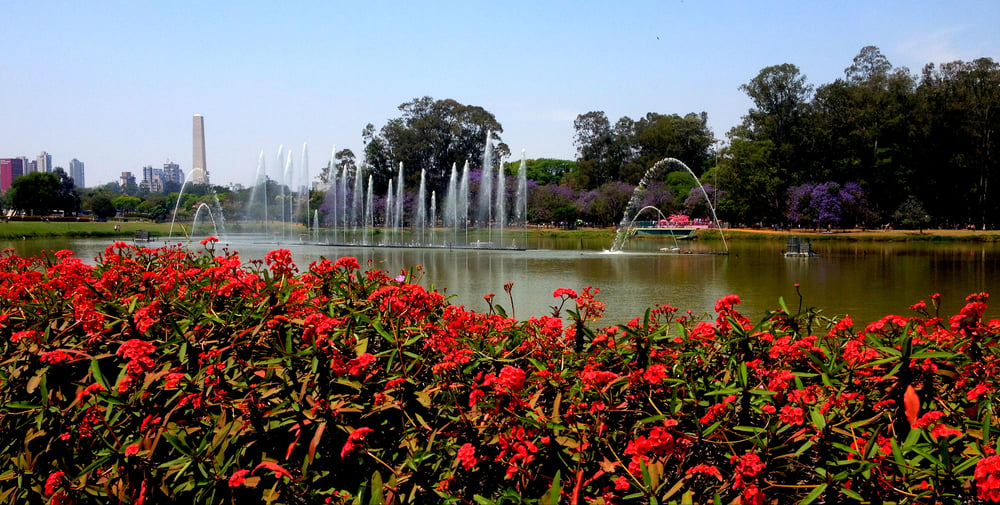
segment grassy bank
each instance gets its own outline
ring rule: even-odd
[[[725,236],[727,241],[784,241],[790,236],[800,236],[813,241],[896,242],[919,241],[936,242],[1000,242],[1000,231],[938,230],[925,230],[921,232],[914,230],[839,230],[829,233],[800,229],[785,231],[742,229],[726,229]],[[70,238],[99,238],[103,237],[128,239],[134,237],[136,229],[149,231],[152,237],[166,237],[170,232],[170,224],[137,221],[121,222],[12,222],[0,223],[0,239],[41,238],[65,237]],[[615,234],[615,228],[581,228],[569,230],[558,228],[532,228],[527,231],[529,238],[550,238],[612,240]],[[697,240],[710,241],[721,240],[718,230],[699,230],[696,234]],[[190,228],[189,224],[175,224],[173,234],[183,237]],[[231,223],[226,226],[231,233],[239,233],[245,231],[240,223]]]
[[[725,234],[726,240],[735,241],[785,241],[790,236],[800,236],[813,242],[824,241],[874,242],[1000,242],[1000,231],[940,230],[885,230],[836,230],[829,233],[803,229],[793,229],[789,231],[756,230],[751,229],[726,229]],[[720,240],[720,235],[717,230],[700,230],[695,234],[699,240]]]
[[[167,236],[170,227],[169,223],[160,224],[149,222],[138,222],[134,221],[122,222],[13,222],[0,223],[0,238],[7,239],[32,238],[51,238],[55,237],[82,238],[116,237],[129,238],[134,237],[136,230],[149,230],[153,236]],[[118,231],[114,228],[118,226]]]

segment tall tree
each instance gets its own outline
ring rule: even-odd
[[[319,181],[323,184],[331,184],[336,176],[342,172],[348,174],[348,177],[352,177],[356,174],[357,168],[356,158],[352,150],[345,148],[335,153],[333,160],[324,166],[318,177]]]
[[[974,223],[978,226],[996,223],[1000,218],[1000,208],[990,191],[990,182],[1000,175],[1000,151],[997,147],[997,134],[1000,129],[1000,66],[990,58],[981,58],[970,62],[957,61],[943,64],[938,70],[931,65],[925,68],[918,92],[920,103],[926,106],[928,119],[925,141],[919,145],[924,163],[921,172],[923,178],[933,180],[936,192],[929,191],[921,195],[931,215],[938,217],[945,215],[954,223]]]
[[[502,127],[493,114],[481,107],[462,104],[452,99],[438,100],[425,96],[400,105],[401,116],[390,120],[376,134],[375,127],[369,124],[363,132],[366,162],[372,168],[377,190],[382,191],[396,172],[399,162],[403,163],[407,186],[416,186],[421,170],[425,170],[428,189],[444,193],[452,164],[462,165],[468,160],[472,169],[482,169],[482,162],[488,131],[492,131],[494,146],[493,168],[498,168],[502,159],[510,156],[509,147],[501,141]]]
[[[806,77],[800,74],[799,68],[795,64],[785,63],[764,68],[749,83],[739,86],[753,102],[754,106],[743,119],[743,130],[750,140],[769,141],[773,144],[774,165],[781,171],[788,173],[794,170],[798,144],[801,138],[795,130],[800,127],[814,88],[807,83]]]
[[[74,181],[65,171],[62,167],[57,167],[52,171],[59,179],[59,208],[67,214],[78,214],[81,209],[81,200],[79,194],[76,189]]]
[[[593,188],[617,178],[619,167],[612,155],[614,150],[615,136],[612,130],[610,122],[603,111],[592,111],[578,115],[574,122],[574,144],[577,149],[577,169],[574,175],[574,186],[581,188]]]
[[[649,168],[664,158],[671,157],[680,159],[699,173],[710,156],[710,148],[715,138],[707,126],[707,113],[698,114],[690,113],[682,117],[676,114],[669,115],[650,112],[637,122],[626,116],[619,119],[612,128],[603,111],[593,111],[578,116],[574,123],[575,130],[574,143],[577,147],[578,165],[574,182],[579,189],[591,189],[613,181],[621,181],[637,185]]]
[[[60,196],[60,179],[55,173],[47,172],[34,172],[14,179],[6,195],[9,203],[10,208],[32,215],[45,215],[54,210],[61,210],[64,203]]]

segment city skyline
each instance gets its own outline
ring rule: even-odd
[[[637,120],[650,111],[665,114],[707,113],[709,126],[718,139],[739,122],[753,104],[739,88],[767,66],[794,63],[813,86],[839,79],[863,46],[876,45],[893,64],[918,75],[924,65],[986,57],[1000,60],[1000,41],[994,34],[1000,19],[1000,3],[985,0],[864,2],[852,0],[834,5],[807,2],[671,1],[512,3],[499,8],[445,1],[428,10],[424,5],[393,1],[372,5],[307,2],[289,8],[251,3],[238,10],[198,3],[118,5],[114,19],[89,5],[43,1],[8,5],[6,13],[5,68],[10,75],[68,75],[72,78],[0,79],[0,109],[11,119],[0,124],[0,157],[37,156],[42,150],[52,154],[53,166],[66,167],[72,157],[86,161],[90,186],[116,181],[122,171],[140,172],[142,167],[171,159],[192,170],[190,116],[199,112],[212,121],[206,142],[213,184],[252,183],[260,151],[272,161],[279,145],[300,149],[304,142],[310,144],[312,174],[325,164],[334,145],[363,157],[361,131],[368,122],[378,128],[399,115],[398,105],[424,95],[479,106],[494,114],[505,129],[501,136],[515,154],[526,148],[528,157],[575,158],[573,122],[577,115],[600,109],[613,121],[625,115]],[[31,29],[40,18],[53,33],[75,33],[74,37],[39,37]]]

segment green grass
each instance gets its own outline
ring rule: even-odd
[[[768,230],[726,229],[725,234],[726,241],[784,241],[791,235],[806,237],[813,241],[888,242],[908,242],[912,241],[949,243],[956,242],[1000,242],[1000,231],[936,230],[925,230],[921,233],[915,230],[865,231],[853,230],[830,233],[814,232],[810,230],[798,230],[775,232]],[[134,237],[136,230],[147,230],[153,238],[167,237],[170,232],[170,223],[157,223],[131,220],[127,222],[110,221],[101,223],[93,222],[0,222],[0,239],[41,238],[63,237],[68,238],[100,238],[104,237],[128,239]],[[610,240],[615,236],[615,228],[581,228],[570,230],[555,228],[533,228],[527,230],[528,237]],[[698,230],[695,235],[699,241],[717,241],[721,239],[718,230]],[[258,225],[244,225],[234,222],[227,225],[227,230],[232,233],[253,231]],[[176,223],[172,235],[183,237],[190,230],[190,223]],[[116,225],[120,227],[118,231],[114,229]]]
[[[23,222],[12,221],[10,222],[0,222],[0,239],[69,237],[86,238],[115,237],[128,238],[134,237],[136,230],[148,230],[155,237],[168,235],[170,223],[135,222],[137,221],[121,222]],[[115,225],[120,226],[120,230],[115,230]]]

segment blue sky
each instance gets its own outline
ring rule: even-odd
[[[814,86],[835,81],[864,45],[875,45],[895,64],[918,74],[925,64],[989,57],[1000,62],[1000,2],[993,0],[911,1],[720,1],[686,0],[633,1],[373,2],[148,2],[5,2],[0,59],[0,157],[35,156],[45,149],[59,167],[76,157],[86,163],[88,186],[113,181],[123,170],[139,174],[143,165],[161,166],[168,158],[190,171],[192,115],[205,115],[208,166],[213,184],[252,183],[261,150],[272,172],[278,145],[300,149],[307,141],[312,174],[327,162],[332,147],[353,149],[360,157],[362,128],[369,122],[379,127],[399,114],[398,105],[424,95],[485,107],[504,125],[503,139],[515,154],[525,149],[528,157],[574,158],[572,121],[578,114],[602,109],[612,122],[625,115],[637,119],[649,112],[670,114],[707,111],[711,130],[721,139],[752,104],[738,88],[767,66],[793,62]]]

